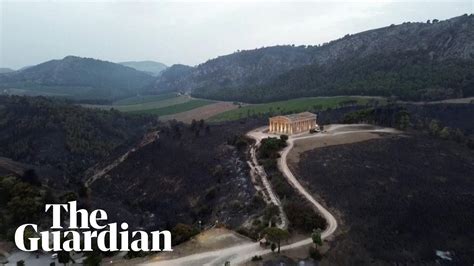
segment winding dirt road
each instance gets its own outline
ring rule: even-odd
[[[390,128],[378,128],[360,129],[361,125],[331,125],[324,133],[312,134],[305,134],[290,136],[288,140],[288,145],[281,153],[281,157],[278,162],[279,168],[292,186],[307,200],[312,204],[315,208],[326,220],[328,225],[321,235],[324,240],[330,237],[337,229],[337,221],[333,215],[317,201],[314,198],[301,184],[290,170],[287,164],[287,158],[288,154],[294,146],[294,142],[302,139],[317,138],[347,134],[364,132],[371,133],[399,133],[395,130]],[[242,264],[250,260],[254,256],[262,256],[273,252],[269,249],[264,249],[257,243],[252,243],[211,251],[198,253],[182,257],[175,259],[159,261],[152,261],[144,264],[148,265],[222,265],[226,262],[230,262],[231,265],[237,265]],[[270,137],[276,137],[278,136],[265,133],[267,126],[250,131],[247,135],[255,139],[257,147],[263,138]],[[312,239],[310,237],[303,240],[280,247],[282,251],[297,248],[308,245],[312,243]]]
[[[284,175],[292,186],[307,200],[312,204],[325,219],[327,223],[327,227],[321,234],[321,238],[325,239],[331,235],[336,231],[337,227],[337,222],[334,216],[318,202],[314,198],[301,184],[296,178],[290,170],[287,163],[287,156],[291,149],[293,148],[295,140],[303,138],[316,137],[321,135],[311,135],[306,137],[296,138],[288,138],[288,146],[281,152],[281,156],[278,161],[278,165],[280,170]]]
[[[255,131],[252,131],[247,134],[247,136],[255,139],[256,143],[252,146],[250,152],[252,162],[248,162],[251,169],[251,173],[253,173],[259,177],[262,183],[265,194],[270,200],[266,203],[271,203],[279,208],[279,212],[280,220],[277,224],[277,228],[278,227],[282,229],[287,229],[288,225],[288,219],[284,211],[280,200],[276,193],[275,193],[269,180],[265,170],[262,166],[258,164],[258,160],[256,155],[256,151],[260,144],[261,139],[259,134],[254,135]]]

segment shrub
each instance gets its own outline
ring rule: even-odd
[[[276,138],[272,138],[268,137],[270,138],[266,138],[261,141],[261,144],[258,150],[258,154],[259,158],[264,159],[272,158],[272,159],[276,158],[280,157],[279,156],[278,152],[287,145],[285,140],[280,139]]]

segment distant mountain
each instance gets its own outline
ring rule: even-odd
[[[15,70],[8,68],[0,68],[0,74],[7,73],[15,71]]]
[[[158,77],[154,84],[153,90],[182,90],[191,91],[194,96],[214,99],[259,102],[278,100],[306,96],[335,95],[341,94],[374,95],[395,95],[405,99],[417,100],[424,99],[428,100],[464,96],[474,96],[472,69],[474,65],[474,15],[465,15],[444,21],[436,21],[425,23],[405,23],[368,31],[352,35],[318,46],[278,46],[238,52],[211,60],[201,64],[173,80],[162,81],[162,77]]]
[[[137,70],[142,71],[154,76],[157,76],[168,67],[164,64],[159,62],[151,61],[129,61],[127,62],[120,62],[119,64],[136,69]]]
[[[189,67],[170,68],[162,72],[162,75],[155,80],[154,85],[154,89],[158,91],[167,90],[179,90],[192,91],[199,88],[232,88],[245,87],[251,85],[261,85],[286,72],[294,68],[306,65],[311,64],[312,60],[311,55],[306,47],[279,46],[271,47],[239,52],[210,60],[193,68]]]
[[[35,65],[27,65],[29,66],[25,66],[17,70],[18,71],[22,71],[31,67]]]
[[[149,87],[148,92],[156,92],[155,88],[159,88],[159,92],[170,91],[182,91],[186,90],[187,83],[187,79],[186,79],[193,70],[193,67],[188,66],[179,64],[175,64],[163,71],[160,75]]]
[[[40,94],[51,95],[80,97],[83,98],[118,98],[136,94],[143,87],[148,84],[153,80],[152,76],[132,68],[109,62],[88,58],[84,58],[72,56],[68,56],[60,60],[53,60],[18,71],[0,75],[0,88],[15,90],[40,92]]]

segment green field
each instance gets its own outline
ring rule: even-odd
[[[127,105],[142,104],[146,103],[159,101],[167,99],[174,98],[178,97],[176,93],[172,92],[173,93],[167,93],[155,95],[150,95],[136,96],[120,100],[114,102],[113,105]]]
[[[197,99],[191,99],[191,100],[178,104],[168,106],[154,109],[150,109],[137,111],[130,112],[136,114],[151,114],[160,116],[167,115],[184,112],[187,111],[200,107],[214,103],[214,101]]]
[[[215,101],[197,99],[193,99],[186,95],[176,95],[176,93],[166,93],[168,94],[136,96],[115,102],[111,105],[82,105],[86,107],[104,109],[108,110],[112,108],[119,111],[134,114],[149,114],[161,116],[174,114],[187,111],[213,103]]]
[[[153,110],[170,106],[182,104],[187,102],[192,99],[188,96],[173,96],[175,97],[162,98],[158,98],[153,101],[149,97],[146,102],[134,104],[123,104],[127,99],[123,100],[122,99],[122,104],[118,105],[85,105],[83,106],[94,108],[104,109],[108,110],[112,108],[122,112],[141,112],[149,110]],[[136,101],[136,99],[132,99],[131,102]]]
[[[380,98],[358,97],[342,96],[340,97],[313,97],[293,99],[284,101],[273,102],[269,103],[244,106],[238,109],[232,110],[218,114],[218,115],[211,117],[210,121],[219,122],[224,121],[237,120],[243,118],[254,116],[273,115],[293,113],[307,111],[324,110],[328,108],[334,108],[339,107],[343,104],[348,105],[348,104],[365,105],[370,101],[377,100],[382,104],[386,101]]]

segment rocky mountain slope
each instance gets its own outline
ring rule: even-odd
[[[342,94],[396,95],[409,99],[421,99],[426,92],[418,91],[435,89],[435,97],[441,98],[471,95],[472,91],[463,92],[472,81],[472,76],[468,70],[472,68],[474,57],[474,15],[465,15],[447,20],[422,23],[407,23],[395,25],[346,36],[340,39],[318,46],[276,46],[240,52],[210,60],[177,77],[172,81],[163,82],[159,76],[152,87],[156,91],[174,89],[192,91],[195,96],[218,99],[259,102],[293,97]],[[405,92],[397,91],[398,87],[386,89],[386,84],[395,83],[408,77],[396,75],[414,71],[410,67],[414,64],[419,64],[415,70],[421,69],[412,78],[416,80],[421,76],[426,82],[422,84],[404,84],[401,89]],[[444,62],[450,62],[449,75],[457,78],[448,84],[432,78],[439,72],[447,73],[443,68]],[[381,83],[365,85],[377,78]],[[456,91],[443,95],[443,91],[449,89]],[[392,60],[390,65],[383,65],[384,60]],[[346,75],[351,75],[347,80],[339,81]],[[342,89],[347,87],[356,87],[350,90]]]
[[[132,95],[150,82],[153,78],[152,76],[132,68],[109,62],[88,58],[84,58],[72,56],[68,56],[60,60],[52,60],[23,70],[0,75],[0,88],[13,89],[23,89],[50,92],[61,95],[67,95],[80,96],[92,98],[111,98]]]
[[[170,91],[186,91],[187,81],[186,77],[191,74],[193,68],[189,66],[179,64],[175,64],[163,71],[160,75],[147,89],[151,94],[158,91],[154,88],[160,87],[159,92]]]

